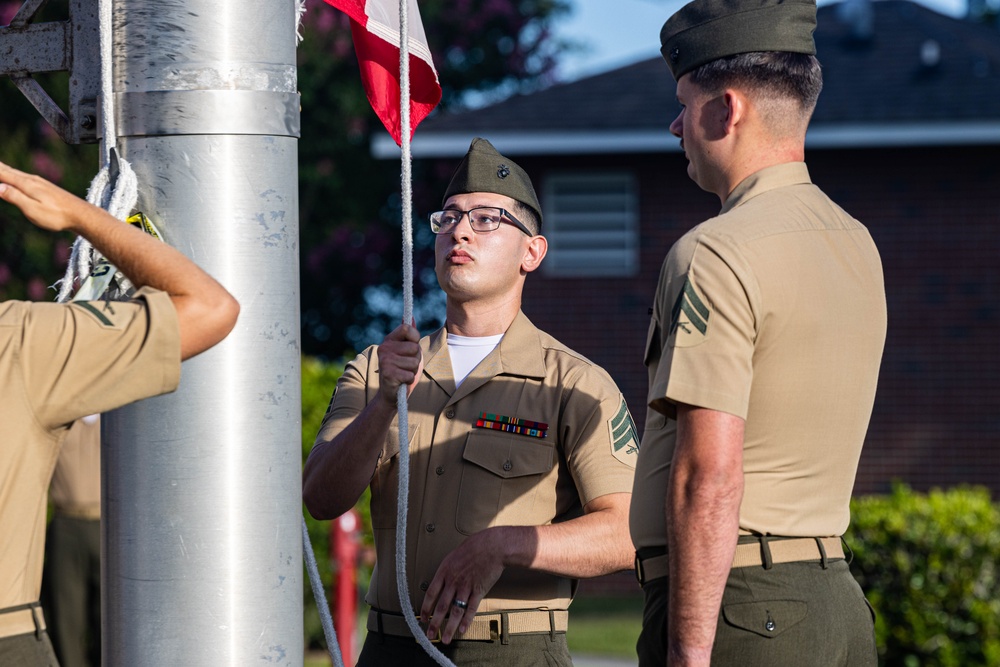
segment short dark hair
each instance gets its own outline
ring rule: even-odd
[[[823,85],[820,63],[814,55],[779,51],[742,53],[717,59],[693,69],[690,73],[691,80],[704,90],[714,93],[728,87],[743,87],[750,93],[772,98],[784,98],[796,101],[806,119],[812,114]]]
[[[539,217],[535,211],[529,206],[515,199],[512,212],[516,217],[536,235],[541,234],[541,227]]]

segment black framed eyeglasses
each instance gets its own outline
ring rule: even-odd
[[[451,209],[435,212],[429,215],[431,229],[436,234],[450,234],[465,215],[469,215],[470,225],[475,233],[487,233],[498,229],[503,218],[507,218],[513,224],[529,236],[534,236],[533,232],[523,223],[505,209],[496,207],[476,207],[466,211]]]

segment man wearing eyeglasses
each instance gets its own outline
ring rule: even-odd
[[[352,507],[369,484],[377,560],[367,598],[369,605],[368,634],[358,665],[432,665],[405,625],[397,594],[394,563],[399,442],[395,398],[399,385],[409,386],[410,485],[406,564],[410,596],[430,639],[441,638],[444,653],[458,665],[572,665],[565,639],[569,607],[578,580],[632,567],[627,515],[638,443],[632,419],[619,389],[605,371],[533,326],[520,310],[524,281],[546,257],[547,241],[540,233],[542,214],[531,182],[521,168],[477,137],[453,177],[440,211],[431,215],[438,281],[447,296],[447,321],[442,329],[423,339],[412,326],[403,325],[347,365],[304,470],[304,500],[315,518],[332,519]]]

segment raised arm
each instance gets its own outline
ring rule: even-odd
[[[411,391],[420,375],[422,364],[417,330],[411,326],[402,325],[387,336],[377,351],[379,363],[379,388],[376,398],[367,404],[347,427],[329,440],[325,439],[322,429],[303,469],[303,500],[311,516],[322,520],[336,518],[352,507],[369,484],[387,437],[391,423],[396,414],[396,396],[399,385],[408,384]]]
[[[38,227],[52,231],[71,231],[85,238],[138,287],[147,286],[161,290],[169,294],[178,315],[181,345],[181,358],[186,359],[206,350],[222,340],[234,327],[239,311],[239,304],[227,290],[179,251],[132,226],[124,224],[107,213],[38,176],[27,174],[0,163],[0,198],[18,207],[27,218]]]

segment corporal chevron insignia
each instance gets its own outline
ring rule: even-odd
[[[634,466],[636,455],[640,446],[635,425],[624,399],[622,399],[619,411],[608,423],[611,439],[612,453],[619,461]]]
[[[672,309],[669,334],[674,337],[674,347],[688,347],[696,345],[706,340],[708,331],[708,324],[711,311],[697,292],[691,282],[688,277]]]

